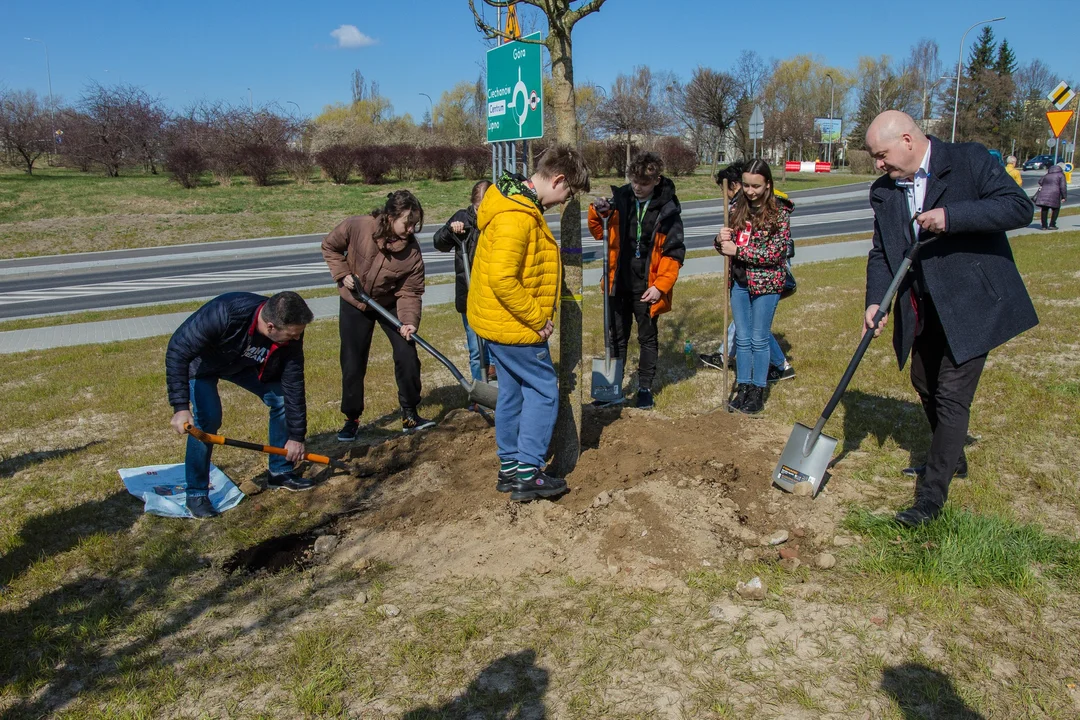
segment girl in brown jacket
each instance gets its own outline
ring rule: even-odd
[[[341,410],[347,419],[337,437],[342,443],[355,440],[364,406],[364,383],[374,326],[379,324],[391,343],[404,433],[430,427],[435,423],[418,416],[417,409],[421,396],[420,362],[411,336],[418,328],[425,282],[422,252],[413,232],[422,228],[423,210],[417,198],[406,189],[388,194],[385,205],[368,215],[354,216],[343,221],[322,241],[322,253],[341,295],[339,312],[340,360],[342,372]],[[361,288],[375,301],[397,316],[403,325],[398,331],[353,295],[357,279]]]

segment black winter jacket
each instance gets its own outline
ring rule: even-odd
[[[306,436],[306,411],[303,338],[283,345],[272,344],[261,366],[243,357],[256,330],[256,313],[269,298],[251,293],[235,292],[221,295],[207,303],[189,317],[173,334],[167,348],[165,362],[169,403],[176,412],[189,409],[190,397],[189,379],[199,377],[228,377],[248,367],[254,367],[264,382],[281,381],[284,396],[286,420],[290,440],[303,442]]]
[[[438,251],[455,253],[455,308],[460,313],[467,313],[467,306],[468,286],[462,254],[457,241],[463,241],[468,257],[469,265],[471,269],[479,234],[476,211],[471,205],[466,208],[456,212],[445,225],[435,232],[433,238],[433,245]],[[464,235],[457,236],[450,229],[450,224],[457,221],[464,224]]]
[[[986,353],[1039,323],[1036,312],[1013,258],[1006,231],[1026,226],[1032,220],[1032,201],[982,145],[975,143],[946,143],[931,137],[930,171],[923,209],[945,208],[946,233],[920,251],[914,271],[899,286],[893,310],[893,344],[900,367],[904,366],[918,329],[918,306],[913,275],[918,275],[940,318],[954,362],[960,364]],[[905,192],[886,174],[872,184],[869,200],[875,216],[873,243],[867,261],[866,307],[880,302],[902,260],[912,235],[911,214]]]

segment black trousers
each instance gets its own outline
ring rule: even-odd
[[[1047,219],[1049,210],[1051,215],[1049,225],[1052,226],[1056,226],[1057,219],[1060,211],[1060,207],[1053,207],[1041,206],[1041,226],[1044,228],[1048,227]]]
[[[640,293],[618,294],[609,299],[609,320],[612,344],[616,358],[622,358],[625,366],[631,323],[636,321],[637,325],[640,350],[638,377],[639,388],[650,389],[655,376],[658,356],[658,340],[657,319],[650,315],[650,305],[639,300],[644,288]]]
[[[364,383],[373,333],[376,324],[380,325],[390,342],[392,348],[399,402],[402,408],[414,408],[418,406],[421,398],[420,363],[415,344],[404,339],[393,326],[372,310],[362,312],[342,298],[339,310],[340,363],[342,372],[342,388],[341,411],[349,419],[357,419],[362,415],[364,408]],[[396,306],[391,305],[386,308],[396,315]]]
[[[915,339],[912,351],[911,381],[920,398],[932,431],[932,440],[926,463],[926,474],[916,482],[916,501],[923,501],[940,508],[946,502],[953,474],[959,460],[963,455],[969,425],[970,407],[987,358],[985,354],[958,365],[954,362],[939,318],[932,302],[928,299],[920,304],[922,328]]]

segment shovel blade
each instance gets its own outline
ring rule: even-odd
[[[498,395],[498,386],[493,383],[488,383],[480,381],[473,381],[468,389],[469,400],[482,406],[494,410],[496,406]]]
[[[806,444],[813,431],[810,427],[796,423],[786,444],[772,476],[773,483],[788,492],[793,492],[797,484],[805,482],[811,483],[811,496],[817,495],[838,442],[836,438],[821,433],[814,444],[807,448]]]
[[[592,364],[591,397],[596,401],[603,403],[620,403],[624,401],[622,386],[623,374],[623,360],[616,358],[609,359],[593,359]]]

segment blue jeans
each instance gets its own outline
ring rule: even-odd
[[[489,355],[486,342],[482,342],[468,324],[467,315],[463,312],[461,316],[466,335],[471,375],[473,380],[486,381],[486,371],[489,364]]]
[[[288,440],[283,392],[279,382],[265,383],[259,379],[255,368],[247,368],[224,379],[258,396],[269,409],[269,445],[283,447]],[[189,380],[191,407],[195,427],[207,433],[218,433],[222,420],[222,408],[218,390],[219,377],[198,377]],[[185,463],[186,491],[188,496],[207,496],[208,492],[212,445],[203,443],[189,435],[187,439]],[[270,473],[279,474],[291,471],[294,467],[283,456],[269,455]]]
[[[761,295],[752,298],[747,287],[734,283],[731,292],[731,306],[736,328],[735,346],[736,358],[736,382],[740,384],[750,383],[759,387],[766,387],[770,357],[769,342],[771,335],[771,325],[780,296],[776,293]]]
[[[770,333],[769,344],[769,365],[782,369],[787,365],[787,359],[784,353],[774,335]],[[726,344],[722,343],[717,351],[726,357],[726,347],[735,347],[736,343],[735,338],[736,334],[734,321],[732,321],[728,328]]]
[[[547,343],[531,345],[510,345],[488,342],[487,347],[498,373],[498,395],[495,416],[496,443],[500,460],[513,461],[543,468],[558,412],[558,385],[556,372]]]

